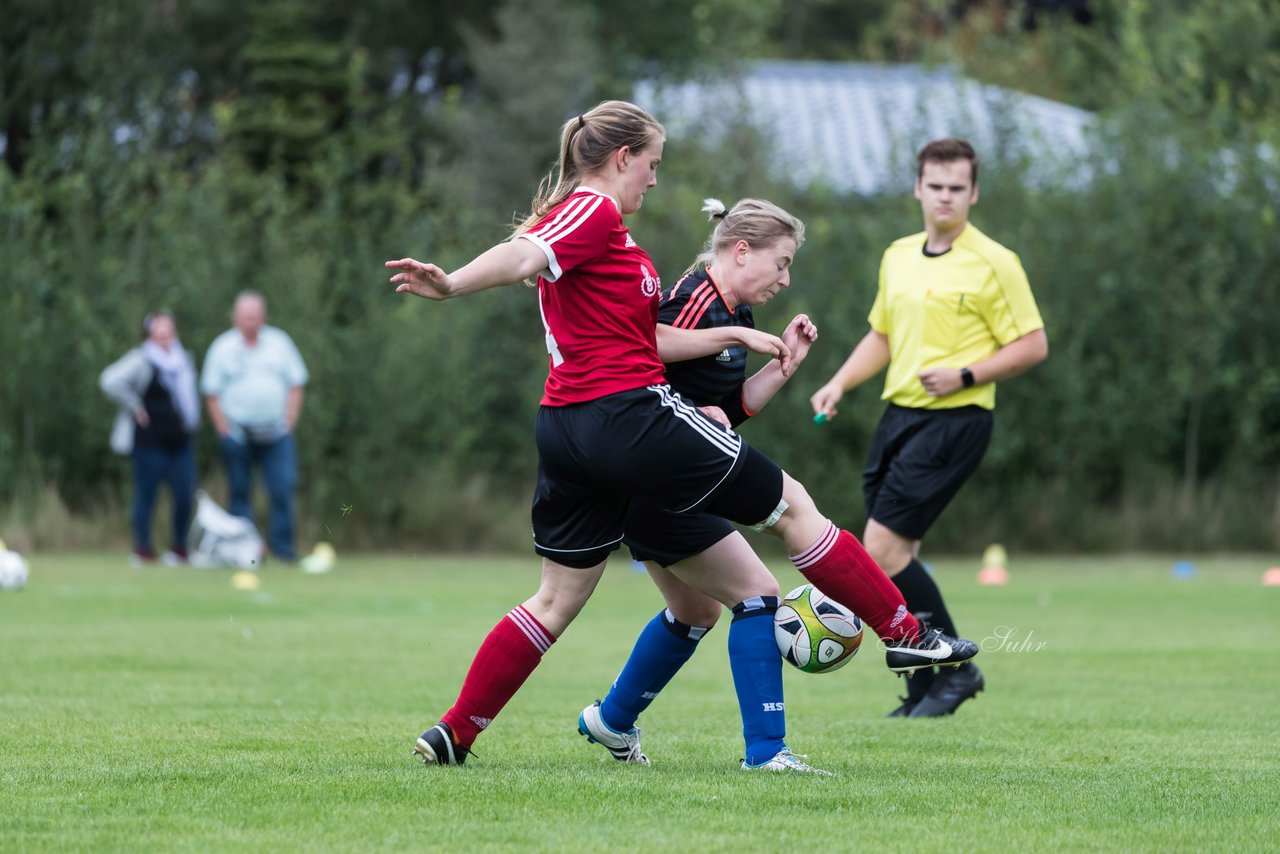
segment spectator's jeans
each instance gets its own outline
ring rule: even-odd
[[[172,501],[172,524],[170,548],[185,553],[188,531],[191,519],[195,481],[195,467],[191,441],[176,446],[164,447],[135,446],[131,455],[134,478],[134,498],[131,519],[135,552],[152,549],[151,522],[159,484],[163,481],[169,484]]]
[[[251,485],[251,468],[257,462],[261,467],[269,498],[270,521],[268,544],[271,553],[286,560],[295,560],[293,501],[293,493],[297,478],[297,464],[295,444],[291,433],[275,441],[266,443],[255,442],[247,438],[242,442],[229,437],[222,437],[221,444],[230,489],[229,513],[252,520],[250,497]]]

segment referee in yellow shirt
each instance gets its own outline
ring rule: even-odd
[[[883,254],[876,297],[868,319],[871,327],[836,374],[810,398],[815,412],[832,419],[844,394],[888,368],[882,397],[889,405],[876,430],[863,477],[867,522],[862,542],[899,587],[909,608],[949,635],[959,636],[938,587],[917,557],[926,532],[983,459],[991,435],[997,383],[1020,374],[1047,358],[1048,346],[1042,320],[1018,256],[968,223],[970,209],[978,200],[978,157],[967,141],[949,138],[931,141],[919,152],[915,195],[923,208],[924,232],[897,240]],[[971,663],[957,669],[921,670],[908,679],[908,695],[890,716],[930,717],[950,714],[984,687],[983,674]]]

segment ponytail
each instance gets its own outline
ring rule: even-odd
[[[805,227],[802,221],[776,205],[767,201],[751,198],[741,199],[728,211],[719,199],[706,198],[701,210],[717,223],[699,255],[685,272],[685,274],[710,264],[720,250],[743,239],[753,248],[768,247],[785,238],[793,239],[798,250],[805,240]]]
[[[614,100],[602,102],[585,113],[569,119],[562,127],[558,164],[543,178],[532,201],[530,215],[514,230],[513,237],[522,234],[544,217],[549,211],[569,197],[581,184],[584,176],[602,167],[613,153],[624,146],[637,153],[654,141],[665,138],[665,129],[651,114],[631,103]]]

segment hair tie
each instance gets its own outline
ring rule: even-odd
[[[728,218],[729,210],[723,210],[712,214],[712,218],[717,219],[723,221]]]
[[[577,130],[582,130],[585,126],[585,117],[581,114],[577,117],[578,119]]]

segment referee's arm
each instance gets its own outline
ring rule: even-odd
[[[1046,331],[1042,328],[1028,333],[1004,345],[988,358],[967,367],[973,375],[975,384],[996,383],[1015,377],[1046,360],[1048,355],[1048,344]]]
[[[842,366],[837,371],[830,380],[811,397],[811,404],[815,413],[824,415],[831,419],[837,414],[836,405],[846,393],[882,371],[888,366],[891,354],[888,337],[872,328],[858,344]]]

